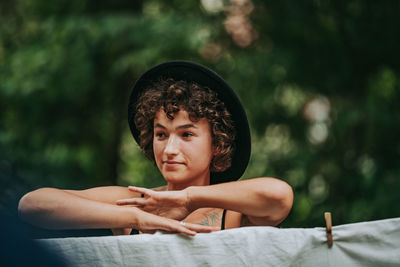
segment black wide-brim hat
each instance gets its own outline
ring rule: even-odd
[[[136,107],[138,99],[144,91],[150,88],[154,83],[163,79],[171,78],[177,81],[183,80],[190,83],[193,82],[197,84],[208,88],[216,92],[219,99],[223,102],[230,113],[234,122],[237,133],[235,141],[235,148],[232,159],[231,167],[222,172],[211,172],[210,184],[214,184],[238,180],[243,174],[249,162],[251,151],[251,141],[249,125],[245,111],[239,99],[231,87],[227,83],[227,82],[216,73],[208,68],[199,64],[187,61],[170,61],[158,65],[145,72],[135,83],[130,97],[128,109],[128,120],[131,131],[137,143],[139,144],[139,137],[140,133],[136,127],[134,120],[136,111]]]

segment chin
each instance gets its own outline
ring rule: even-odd
[[[163,176],[167,183],[173,185],[180,187],[187,187],[193,185],[207,185],[209,184],[209,180],[205,180],[205,178],[200,178],[203,176],[195,176],[182,173],[163,173]]]
[[[188,181],[188,179],[186,179],[180,175],[174,174],[166,174],[162,176],[164,177],[164,178],[168,183],[177,184],[184,183]]]
[[[164,179],[170,184],[178,185],[181,184],[190,184],[192,181],[193,183],[193,177],[188,177],[182,174],[176,173],[165,173],[167,174],[163,174]]]

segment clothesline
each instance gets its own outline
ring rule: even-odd
[[[291,228],[283,229],[272,227],[245,227],[205,234],[198,234],[194,237],[189,237],[178,234],[164,234],[159,232],[153,235],[147,234],[132,236],[112,236],[44,239],[37,241],[48,246],[68,259],[72,266],[216,266],[351,266],[400,266],[400,218],[341,225],[332,227],[333,247],[328,247],[326,228],[322,227],[314,228]]]

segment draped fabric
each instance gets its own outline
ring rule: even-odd
[[[246,227],[205,234],[198,234],[194,237],[189,237],[179,234],[165,234],[158,232],[154,235],[146,234],[131,236],[113,236],[43,239],[38,241],[67,258],[72,266],[218,266],[362,266],[400,266],[400,218],[333,226],[332,230],[333,234],[333,246],[329,248],[327,242],[326,229],[321,227],[317,228],[291,228],[283,229],[272,227]]]

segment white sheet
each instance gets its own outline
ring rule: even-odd
[[[341,266],[400,266],[400,218],[343,225],[333,227],[333,246],[328,248],[325,228],[310,228],[306,229],[298,228],[281,229],[272,227],[246,227],[207,234],[198,234],[194,237],[188,237],[178,234],[167,234],[157,233],[153,235],[146,234],[131,236],[116,236],[77,238],[66,238],[39,240],[67,258],[73,266],[220,266]]]

